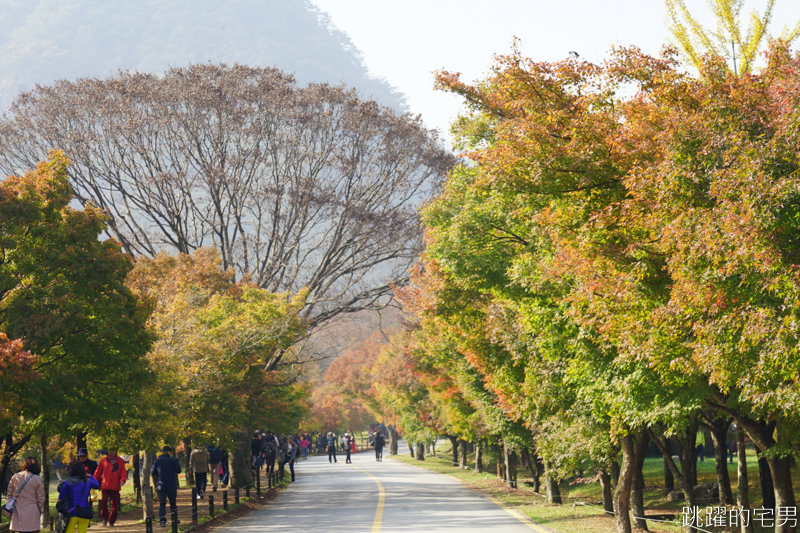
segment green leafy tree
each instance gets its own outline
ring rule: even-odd
[[[17,363],[26,362],[25,379],[13,380],[2,392],[3,398],[14,397],[17,401],[4,405],[5,413],[0,419],[0,433],[4,434],[3,476],[11,459],[36,432],[74,434],[80,431],[99,431],[107,422],[124,419],[129,405],[136,401],[137,385],[150,377],[144,357],[151,343],[151,337],[144,327],[147,311],[123,283],[134,264],[113,239],[99,240],[106,228],[106,217],[101,210],[89,205],[80,210],[71,207],[72,194],[67,179],[68,161],[61,152],[53,151],[48,160],[21,176],[11,176],[0,183],[0,331],[5,339],[11,339]],[[34,355],[25,357],[13,343]]]
[[[146,326],[156,340],[147,356],[155,378],[142,391],[143,401],[136,405],[129,430],[124,433],[132,444],[152,449],[161,442],[178,442],[221,445],[231,450],[235,483],[244,485],[249,475],[247,452],[250,432],[255,428],[287,432],[295,430],[308,407],[308,389],[298,381],[302,373],[289,365],[277,371],[264,371],[268,361],[277,350],[288,350],[285,359],[290,363],[295,355],[288,349],[304,331],[304,321],[299,317],[307,292],[302,290],[298,295],[275,294],[255,286],[247,280],[235,281],[233,271],[223,269],[221,257],[216,250],[202,248],[189,255],[173,256],[163,253],[151,259],[141,258],[127,280],[133,292],[154,309]]]

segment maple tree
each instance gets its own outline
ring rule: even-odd
[[[125,433],[131,441],[148,448],[160,442],[196,441],[202,444],[215,443],[231,450],[235,483],[244,485],[249,478],[249,435],[252,428],[268,427],[275,431],[292,431],[306,410],[309,390],[299,382],[300,372],[288,366],[272,371],[263,370],[277,349],[288,350],[306,326],[300,315],[307,294],[305,290],[295,295],[275,294],[255,286],[246,279],[236,281],[232,269],[224,270],[217,250],[200,248],[190,255],[173,256],[163,253],[151,259],[141,258],[127,280],[133,292],[154,309],[146,326],[156,339],[147,359],[156,378],[142,393],[147,400],[139,404],[136,415],[130,420],[131,430]],[[291,363],[294,355],[290,352],[284,358]]]
[[[69,205],[73,197],[67,178],[69,161],[61,152],[52,151],[48,160],[19,176],[11,176],[0,182],[0,323],[3,375],[0,396],[4,411],[0,419],[0,432],[4,437],[2,476],[12,458],[35,433],[72,434],[87,430],[100,431],[107,420],[123,418],[128,405],[133,403],[137,385],[149,377],[144,358],[152,339],[144,327],[147,311],[123,283],[134,264],[113,239],[100,240],[108,221],[102,211],[90,205],[78,210]]]
[[[516,53],[498,59],[489,79],[473,86],[444,71],[437,76],[440,87],[463,95],[472,113],[453,125],[461,146],[476,165],[454,170],[442,195],[426,210],[429,255],[456,285],[480,292],[489,333],[480,333],[480,323],[463,328],[497,347],[461,352],[482,372],[511,418],[527,418],[531,427],[548,420],[540,406],[557,407],[559,398],[579,412],[550,410],[564,431],[594,420],[622,450],[623,464],[615,502],[619,531],[630,531],[625,493],[635,484],[637,442],[670,434],[681,447],[679,469],[666,449],[661,450],[692,504],[694,439],[701,410],[710,408],[734,419],[764,452],[775,483],[776,506],[794,506],[788,462],[797,425],[790,401],[797,394],[796,349],[795,203],[797,68],[785,42],[775,41],[760,74],[735,76],[720,57],[706,56],[698,78],[684,73],[672,49],[656,59],[633,49],[616,49],[607,63],[598,66],[574,59],[555,63],[533,62]],[[571,402],[571,394],[590,400],[585,409]],[[610,414],[606,423],[597,413]]]

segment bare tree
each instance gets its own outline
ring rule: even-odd
[[[62,81],[21,94],[0,121],[0,169],[8,174],[32,167],[52,148],[63,149],[74,163],[69,172],[77,199],[103,207],[111,216],[110,231],[132,255],[155,255],[160,249],[186,253],[211,244],[220,250],[226,268],[235,268],[240,276],[249,275],[261,287],[277,292],[310,289],[305,315],[313,327],[340,314],[385,306],[393,283],[401,283],[422,247],[418,208],[435,191],[454,160],[441,146],[437,135],[423,127],[419,117],[398,114],[371,101],[361,101],[352,89],[322,84],[299,87],[291,76],[276,69],[204,64],[169,70],[164,76],[123,72],[112,78]]]

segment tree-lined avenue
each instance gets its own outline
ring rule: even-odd
[[[345,531],[349,532],[444,531],[461,531],[517,533],[546,532],[544,528],[531,523],[524,523],[485,497],[467,488],[454,478],[410,466],[388,458],[378,464],[371,452],[353,454],[353,465],[345,464],[343,455],[336,464],[329,464],[327,457],[312,457],[296,465],[297,481],[266,507],[232,523],[218,533],[265,533],[290,528],[294,530],[323,529],[330,532]],[[376,481],[385,489],[385,500],[382,517],[375,516],[379,502],[379,491]]]

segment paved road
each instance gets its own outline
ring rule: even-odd
[[[251,533],[313,531],[358,533],[363,532],[450,532],[545,533],[545,529],[522,520],[489,499],[467,488],[458,480],[386,458],[378,464],[372,453],[353,454],[353,465],[346,465],[342,455],[338,463],[329,464],[326,457],[313,457],[296,465],[297,481],[266,507],[232,523],[221,530],[227,533]]]

